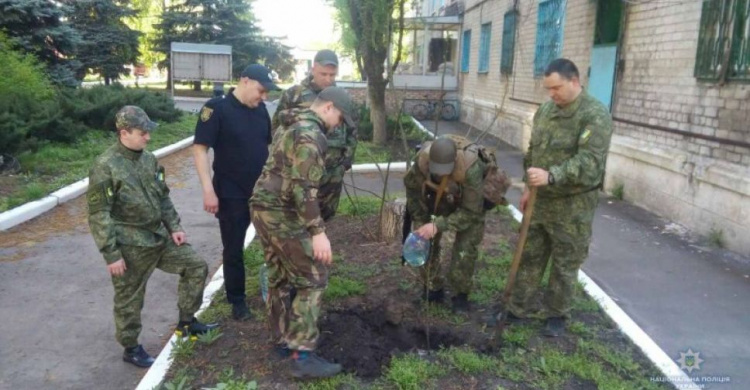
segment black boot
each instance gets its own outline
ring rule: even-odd
[[[242,321],[246,321],[252,319],[252,314],[248,308],[245,302],[238,303],[232,304],[232,316],[235,320]]]
[[[545,328],[543,334],[548,337],[558,337],[564,334],[565,330],[565,317],[551,317],[546,320]]]
[[[441,289],[437,290],[430,290],[425,294],[423,294],[423,299],[424,299],[431,303],[442,303],[444,300],[445,295],[444,290],[444,289]]]
[[[190,322],[184,321],[179,322],[175,332],[178,337],[185,337],[189,336],[193,339],[197,339],[196,336],[204,334],[211,330],[218,328],[219,325],[215,323],[209,324],[204,324],[193,318]]]
[[[125,348],[123,355],[123,361],[127,362],[139,367],[144,368],[148,368],[154,363],[155,359],[148,354],[143,348],[141,344],[134,347]]]
[[[313,378],[323,378],[335,376],[342,370],[341,364],[331,363],[311,352],[305,351],[296,351],[293,353],[292,362],[291,373],[294,378],[302,379]]]
[[[460,293],[452,298],[452,311],[454,314],[465,313],[469,313],[470,307],[467,294],[463,293]]]

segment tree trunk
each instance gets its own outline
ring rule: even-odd
[[[385,82],[382,77],[377,77],[379,80],[371,76],[368,80],[368,92],[370,107],[370,115],[373,128],[373,142],[378,145],[385,145],[387,141],[386,116],[385,91]]]
[[[193,84],[193,91],[199,92],[202,91],[202,82],[200,81],[194,81]]]
[[[171,71],[171,66],[167,66],[167,71],[166,90],[169,91],[170,91],[172,86]]]
[[[386,242],[392,242],[396,241],[401,242],[402,238],[402,230],[406,204],[406,200],[403,198],[399,198],[392,201],[386,202],[383,207],[383,212],[381,216],[380,227],[380,237]]]

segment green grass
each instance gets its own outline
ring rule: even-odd
[[[82,136],[77,142],[72,144],[50,143],[44,145],[34,152],[27,151],[17,156],[22,168],[22,172],[14,189],[7,195],[0,198],[0,213],[31,201],[39,199],[65,186],[87,177],[89,170],[94,159],[116,141],[114,133],[102,131],[90,131]],[[181,119],[175,123],[163,124],[153,133],[148,149],[152,151],[186,138],[194,133],[195,115],[184,115]]]
[[[191,341],[189,337],[177,337],[175,341],[172,342],[172,350],[169,356],[176,362],[185,361],[192,356],[195,350],[195,343]]]
[[[357,389],[362,387],[353,374],[339,374],[337,376],[307,383],[300,383],[300,390],[327,390],[350,389]]]
[[[709,230],[708,241],[710,246],[716,248],[724,248],[725,244],[724,233],[722,229],[714,227]]]
[[[520,325],[507,326],[504,331],[502,335],[504,341],[509,344],[514,346],[519,347],[525,348],[531,338],[537,331],[532,326],[528,325],[522,325],[518,324]]]
[[[427,316],[435,319],[444,320],[455,325],[460,325],[466,322],[467,320],[465,316],[461,314],[454,314],[451,309],[441,304],[424,304],[424,311]]]
[[[464,348],[451,348],[449,349],[444,349],[438,352],[438,356],[460,372],[466,374],[478,374],[484,372],[492,372],[495,368],[499,366],[500,362],[496,359],[486,355],[482,355],[474,351]]]
[[[481,252],[477,263],[484,263],[485,267],[484,271],[474,275],[474,287],[470,295],[470,300],[480,304],[487,304],[496,301],[502,294],[504,290],[508,272],[512,258],[512,255],[506,246],[502,246],[498,255],[492,256]]]
[[[328,285],[324,293],[324,299],[328,301],[350,297],[350,296],[363,295],[366,291],[366,287],[364,283],[353,279],[334,275],[329,278]]]
[[[225,294],[222,288],[222,290],[215,293],[210,304],[198,317],[201,322],[210,323],[218,322],[230,316],[232,307],[224,298]]]
[[[356,152],[355,150],[354,164],[373,163],[386,163],[393,158],[390,151],[387,146],[379,146],[371,142],[362,141],[357,144]]]
[[[390,383],[394,385],[401,390],[419,390],[432,387],[429,381],[443,375],[445,371],[440,365],[426,361],[414,355],[403,355],[405,356],[394,357],[391,361],[389,366],[385,374],[385,379]]]
[[[615,198],[619,200],[623,200],[624,198],[624,184],[622,183],[617,183],[612,189],[612,196]]]
[[[208,388],[208,390],[254,390],[258,389],[258,385],[256,381],[248,381],[243,374],[240,378],[235,377],[234,369],[232,367],[228,367],[219,375],[218,379],[219,383],[213,388]]]
[[[378,214],[382,203],[380,199],[372,196],[354,196],[348,197],[343,193],[337,211],[337,215],[342,216],[361,216],[365,217]]]

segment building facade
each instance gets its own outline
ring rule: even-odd
[[[459,40],[458,87],[462,121],[490,131],[504,141],[525,150],[528,144],[534,111],[548,98],[542,84],[544,66],[557,57],[571,58],[578,66],[584,88],[611,108],[615,126],[604,189],[622,193],[625,199],[703,235],[722,237],[727,248],[750,255],[750,84],[750,3],[746,0],[713,0],[689,2],[650,0],[631,2],[611,0],[466,0],[457,2],[462,21]]]

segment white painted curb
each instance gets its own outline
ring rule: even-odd
[[[58,205],[69,201],[81,195],[86,192],[88,185],[88,177],[62,188],[39,200],[33,201],[4,212],[0,214],[0,231],[9,229],[17,225],[32,219],[52,209]],[[193,142],[193,135],[176,143],[157,150],[153,152],[156,157],[160,158],[190,146]]]
[[[151,390],[157,388],[162,382],[172,363],[171,354],[173,343],[177,341],[177,336],[173,334],[157,357],[155,361],[141,380],[135,390]],[[203,300],[200,308],[195,314],[196,317],[209,307],[212,301],[214,294],[224,285],[223,270],[223,266],[219,266],[208,285],[204,288]],[[251,224],[247,231],[244,246],[247,247],[255,237],[256,233],[253,225]]]
[[[379,163],[361,164],[353,165],[351,169],[351,173],[364,173],[379,172],[380,170],[385,171],[389,168],[387,161],[386,163]],[[390,164],[390,172],[406,172],[406,162],[396,162]]]
[[[594,299],[627,337],[631,339],[654,364],[671,383],[678,389],[685,389],[696,390],[700,389],[685,372],[681,370],[674,360],[669,357],[653,340],[648,334],[644,331],[594,282],[583,270],[579,270],[578,279],[583,285],[588,295]],[[513,216],[520,223],[524,216],[514,205],[507,205]]]

